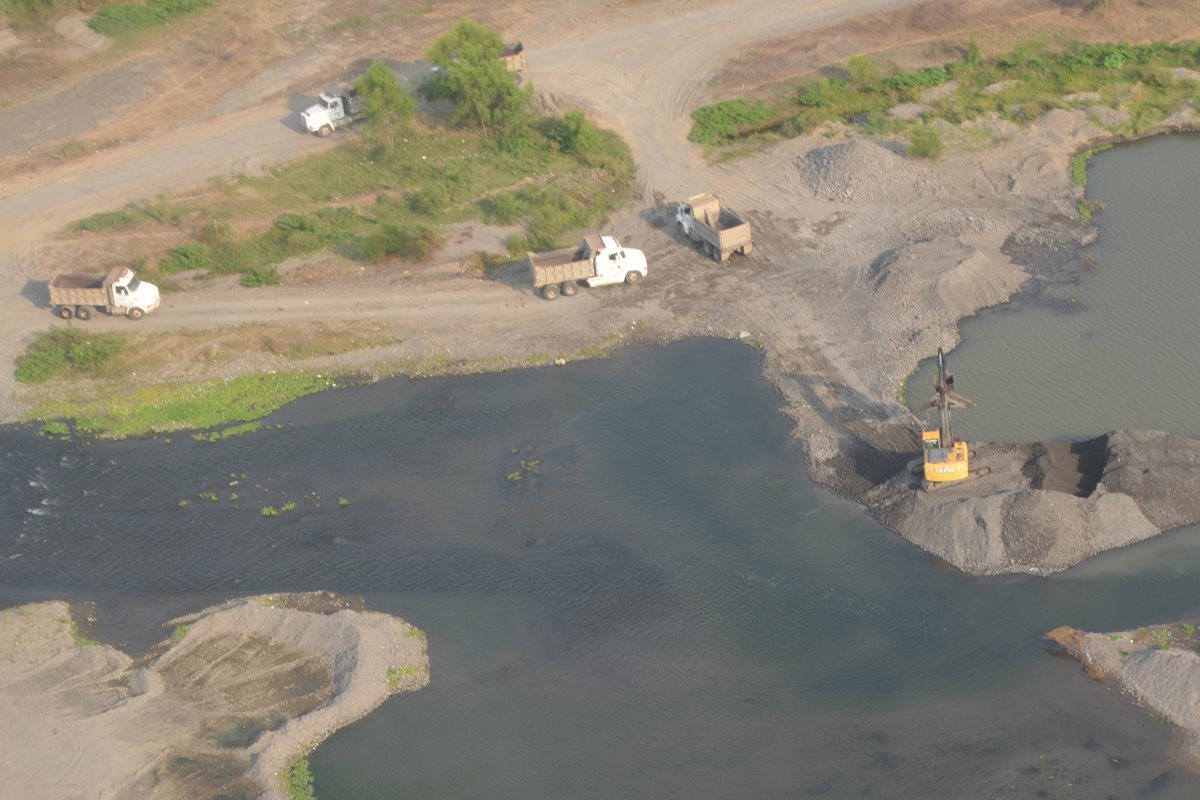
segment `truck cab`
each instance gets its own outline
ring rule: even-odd
[[[308,131],[323,137],[328,136],[338,127],[351,121],[359,116],[360,102],[354,90],[329,90],[320,94],[318,102],[301,113]]]
[[[120,268],[120,273],[108,283],[109,303],[114,313],[119,313],[139,317],[145,313],[149,313],[157,309],[160,303],[160,292],[156,285],[140,280],[130,268]],[[140,313],[129,313],[135,309],[140,310]]]
[[[626,282],[633,282],[628,278],[631,273],[643,276],[647,273],[647,263],[643,251],[636,249],[623,247],[614,236],[599,236],[599,242],[595,241],[596,237],[586,237],[592,241],[588,243],[592,248],[591,257],[595,274],[584,281],[589,287],[601,286]]]

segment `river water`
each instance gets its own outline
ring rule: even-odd
[[[1189,529],[1103,556],[1054,578],[971,579],[944,569],[808,479],[778,395],[761,377],[756,350],[725,341],[695,340],[661,348],[633,348],[604,361],[520,373],[414,382],[403,379],[304,398],[270,417],[271,430],[215,443],[159,439],[81,446],[40,438],[25,428],[0,428],[0,605],[53,597],[98,601],[101,638],[138,651],[164,635],[163,620],[232,594],[321,588],[363,594],[372,608],[399,614],[428,631],[433,681],[428,689],[392,700],[359,723],[332,736],[311,758],[321,800],[416,798],[1046,797],[1195,798],[1200,780],[1169,763],[1172,731],[1047,647],[1040,633],[1061,624],[1101,631],[1175,619],[1197,611],[1200,531]],[[265,518],[258,509],[290,502],[297,510]],[[968,392],[969,358],[960,359],[961,388]]]

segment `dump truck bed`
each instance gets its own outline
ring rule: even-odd
[[[524,45],[519,41],[511,46],[506,46],[500,56],[505,64],[507,70],[511,72],[523,69],[527,64]]]
[[[587,236],[581,246],[566,248],[540,253],[528,253],[527,257],[535,289],[546,285],[586,279],[594,276],[593,254],[604,247],[598,236]]]
[[[711,194],[703,194],[690,198],[687,203],[691,207],[696,223],[695,230],[701,239],[719,248],[724,252],[734,251],[751,242],[751,232],[749,224],[733,211],[723,206],[717,197]]]
[[[61,273],[53,277],[49,284],[50,303],[54,306],[101,306],[109,303],[105,286],[111,276],[105,275],[74,273]]]

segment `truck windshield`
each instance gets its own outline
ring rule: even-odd
[[[130,293],[136,292],[141,283],[140,279],[135,276],[130,281],[127,285]]]

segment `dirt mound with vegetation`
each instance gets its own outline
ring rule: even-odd
[[[1090,633],[1063,626],[1047,633],[1046,638],[1056,642],[1083,664],[1085,672],[1091,679],[1116,682],[1126,694],[1151,712],[1163,717],[1181,731],[1180,756],[1194,768],[1200,764],[1200,641],[1194,620],[1108,633]]]
[[[346,600],[326,592],[241,598],[174,621],[172,635],[140,660],[81,637],[65,602],[46,602],[0,611],[0,642],[8,658],[0,667],[0,702],[6,709],[0,767],[14,796],[47,798],[98,796],[284,798],[283,782],[292,765],[332,732],[366,715],[393,694],[419,689],[429,682],[425,634],[396,617],[349,608]]]
[[[977,575],[1007,573],[1047,574],[1066,569],[1095,554],[1146,539],[1168,529],[1200,521],[1200,496],[1193,490],[1200,478],[1200,440],[1153,431],[1120,431],[1078,443],[1055,442],[1020,445],[980,444],[970,465],[975,469],[989,468],[988,474],[933,490],[923,489],[911,470],[921,462],[906,466],[884,484],[867,493],[864,501],[878,519],[901,536],[968,573]]]

